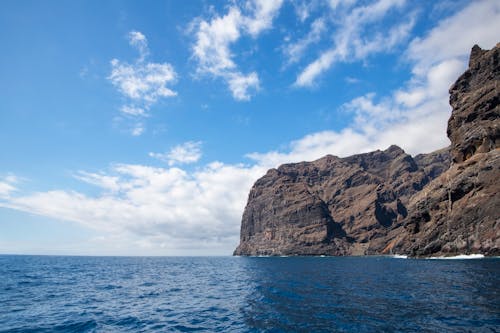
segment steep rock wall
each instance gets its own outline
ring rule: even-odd
[[[450,89],[450,103],[453,108],[447,131],[452,147],[412,157],[395,145],[384,150],[342,158],[329,155],[315,161],[283,165],[270,171],[255,183],[250,193],[241,224],[240,244],[235,251],[234,255],[355,255],[399,253],[414,256],[449,255],[467,253],[500,254],[500,149],[499,62],[500,44],[488,51],[473,46],[468,69]]]

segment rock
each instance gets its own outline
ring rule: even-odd
[[[463,163],[454,165],[429,184],[421,191],[412,197],[408,205],[409,214],[403,223],[404,227],[396,230],[392,234],[400,237],[393,247],[394,252],[407,254],[412,256],[449,255],[480,253],[486,255],[500,255],[500,198],[498,194],[500,190],[500,149],[496,149],[486,153],[477,153]]]
[[[450,147],[446,147],[429,154],[420,154],[415,156],[414,159],[418,166],[424,169],[424,172],[428,175],[433,179],[435,178],[445,171],[450,167],[451,160],[450,155]]]
[[[498,119],[500,115],[500,96],[499,92],[500,70],[500,45],[489,51],[481,50],[477,45],[473,47],[468,68],[450,88],[450,103],[453,108],[452,114],[448,122],[447,134],[451,141],[452,160],[458,163],[465,161],[477,152],[485,153],[500,146],[500,127]]]
[[[441,255],[450,255],[462,253],[481,253],[487,255],[500,255],[500,176],[500,120],[500,96],[499,92],[500,70],[499,57],[500,43],[490,51],[481,50],[476,44],[472,49],[469,67],[450,89],[450,101],[453,111],[448,123],[448,135],[451,141],[451,153],[454,164],[411,199],[408,208],[409,214],[405,222],[405,232],[394,230],[393,235],[398,234],[399,240],[395,243],[393,251],[404,252],[414,256]]]
[[[500,254],[499,178],[500,178],[498,62],[499,45],[486,52],[475,45],[472,50],[469,68],[450,89],[450,104],[454,108],[448,124],[448,134],[452,146],[429,154],[422,154],[412,157],[395,145],[385,150],[356,155],[344,158],[328,155],[316,161],[287,164],[271,170],[254,184],[250,192],[241,225],[240,243],[234,255],[356,255],[397,253],[415,256],[448,255],[466,253]]]
[[[384,151],[379,151],[342,158],[329,155],[316,161],[282,165],[277,169],[269,170],[267,174],[257,181],[250,192],[248,202],[243,215],[240,246],[235,251],[235,255],[339,255],[377,253],[382,245],[373,241],[385,235],[387,230],[407,216],[406,206],[411,196],[421,190],[423,186],[439,174],[439,170],[445,169],[448,162],[447,149],[435,154],[420,155],[421,168],[414,159],[397,146],[392,146]],[[425,168],[432,172],[426,175]]]

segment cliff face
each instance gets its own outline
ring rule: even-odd
[[[484,153],[499,147],[500,143],[499,107],[500,101],[499,87],[500,74],[500,43],[493,49],[488,51],[482,50],[476,45],[472,50],[468,70],[462,74],[450,89],[450,105],[454,108],[448,123],[447,133],[451,143],[453,161],[457,163],[465,161],[476,153]]]
[[[499,45],[492,50],[486,52],[475,46],[472,51],[469,68],[450,89],[450,100],[453,110],[448,127],[448,135],[452,144],[450,148],[412,157],[395,145],[384,150],[342,158],[329,155],[313,162],[286,164],[271,170],[253,185],[242,219],[240,243],[234,255],[353,255],[395,253],[417,256],[476,252],[498,255],[500,247],[499,185],[500,169],[499,136]]]
[[[448,150],[421,156],[419,160],[421,167],[412,157],[395,145],[384,151],[379,151],[342,158],[329,155],[316,161],[282,165],[277,169],[272,169],[253,186],[243,216],[241,231],[241,243],[234,253],[238,255],[311,255],[315,254],[336,255],[375,253],[383,246],[383,241],[377,242],[373,241],[384,237],[390,228],[407,217],[407,205],[411,196],[419,191],[449,163]]]
[[[423,256],[439,254],[444,255],[460,253],[482,253],[488,255],[500,255],[500,99],[500,44],[491,50],[482,50],[477,46],[473,47],[468,69],[450,89],[450,101],[453,111],[448,123],[447,133],[451,142],[451,154],[453,163],[451,167],[411,198],[408,207],[409,215],[404,222],[404,231],[397,229],[392,232],[394,251],[407,253],[414,256]]]

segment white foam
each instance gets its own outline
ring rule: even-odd
[[[391,256],[393,257],[392,258],[402,259],[406,259],[409,257],[406,255],[395,254]]]
[[[457,259],[461,260],[468,259],[480,259],[486,257],[482,254],[469,254],[471,255],[460,254],[460,255],[448,257],[440,256],[442,257],[431,257],[428,259],[439,259],[450,260]]]

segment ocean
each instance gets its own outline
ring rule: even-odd
[[[454,260],[423,260],[382,257],[266,257],[258,258],[236,257],[82,257],[60,256],[5,256],[0,256],[0,332],[500,332],[500,259]]]

